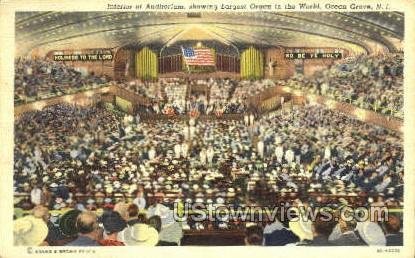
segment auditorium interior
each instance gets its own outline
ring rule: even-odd
[[[402,245],[404,169],[403,158],[404,88],[404,14],[399,12],[57,12],[17,12],[15,18],[14,103],[14,165],[13,182],[14,198],[15,244],[82,245],[82,237],[92,236],[77,230],[77,225],[95,216],[101,233],[88,240],[95,245],[170,245],[189,246],[270,245]],[[368,217],[377,221],[344,220],[335,223],[270,218],[263,216],[269,207],[320,208],[337,219],[343,207],[387,208],[389,220],[383,218],[384,214]],[[259,212],[250,211],[247,219],[219,215],[213,219],[195,220],[194,213],[200,214],[208,207],[233,209],[258,208]],[[22,231],[24,218],[38,227],[47,226],[43,236],[29,238],[29,229]],[[297,208],[296,219],[306,216]],[[193,203],[204,208],[195,211]],[[277,211],[278,216],[284,217],[284,211]],[[352,231],[353,237],[344,237]]]

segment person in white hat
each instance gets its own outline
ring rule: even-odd
[[[368,245],[371,246],[385,246],[386,244],[386,238],[384,234],[382,229],[377,223],[368,221],[363,221],[365,222],[357,222],[356,228],[357,232],[362,240]]]
[[[182,157],[187,158],[189,149],[189,147],[187,143],[183,142],[181,145],[181,153]]]
[[[324,154],[324,159],[326,160],[330,160],[331,156],[331,149],[329,145],[325,147]]]
[[[134,204],[137,205],[138,209],[140,210],[144,210],[146,206],[146,201],[143,190],[141,187],[139,190],[134,191],[134,193],[133,193],[136,197],[133,201]]]
[[[285,153],[285,159],[288,163],[290,166],[294,160],[294,152],[290,149],[288,149]]]
[[[244,122],[245,126],[249,126],[249,116],[250,115],[246,114],[244,116]]]
[[[151,147],[149,151],[148,152],[149,159],[152,160],[156,157],[156,151],[154,147]]]
[[[190,129],[190,139],[193,139],[195,137],[196,133],[196,127],[195,126],[191,126]]]
[[[35,246],[48,245],[46,241],[45,241],[48,234],[48,228],[45,222],[41,218],[37,218],[33,216],[26,216],[13,221],[13,226],[14,246]]]
[[[35,184],[33,187],[33,188],[30,193],[31,201],[34,205],[38,205],[41,204],[42,198],[42,191],[39,186]]]
[[[279,144],[275,149],[275,156],[277,157],[277,161],[280,163],[281,163],[284,155],[284,151],[283,146]]]
[[[251,126],[254,124],[255,116],[252,114],[250,114],[249,118],[249,122]]]
[[[214,150],[212,146],[209,146],[207,150],[207,158],[209,165],[212,165],[213,161],[214,154]]]
[[[201,150],[199,155],[200,157],[200,162],[203,166],[204,165],[207,163],[207,153],[205,148],[201,148],[203,149]]]
[[[159,240],[159,236],[157,230],[154,228],[146,224],[141,223],[137,223],[130,227],[127,227],[122,233],[122,238],[125,245],[130,246],[156,246]]]
[[[257,143],[257,148],[258,154],[262,159],[264,156],[264,148],[265,148],[264,143],[261,138]]]
[[[181,154],[181,145],[178,143],[174,145],[174,149],[175,157],[176,159],[180,158]]]
[[[299,237],[300,241],[314,240],[313,239],[312,224],[311,220],[307,220],[307,221],[300,216],[297,220],[290,221],[289,224],[289,228],[293,233]]]
[[[183,135],[185,140],[188,140],[190,138],[190,134],[189,127],[188,125],[185,125],[183,129]]]

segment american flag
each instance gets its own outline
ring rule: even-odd
[[[183,48],[182,46],[182,53],[185,61],[187,65],[211,66],[215,66],[214,58],[212,53],[210,49],[208,48],[195,48],[195,49],[191,47]]]

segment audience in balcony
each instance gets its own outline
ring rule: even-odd
[[[361,108],[375,111],[383,114],[390,115],[403,119],[403,58],[402,54],[384,54],[372,56],[362,55],[352,59],[348,59],[330,67],[332,68],[319,71],[309,78],[299,75],[288,80],[285,84],[290,87],[305,90],[311,93],[326,96],[336,100],[351,103]]]
[[[15,62],[14,96],[16,105],[32,101],[58,96],[64,95],[84,90],[83,89],[105,85],[111,80],[106,76],[99,76],[92,74],[87,74],[70,66],[68,66],[61,62],[57,62],[46,59],[40,59],[18,58]]]

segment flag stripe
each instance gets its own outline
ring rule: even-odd
[[[187,65],[194,65],[209,66],[213,66],[215,65],[215,61],[212,53],[210,49],[204,48],[199,49],[187,48],[182,48],[182,53],[185,61]]]

